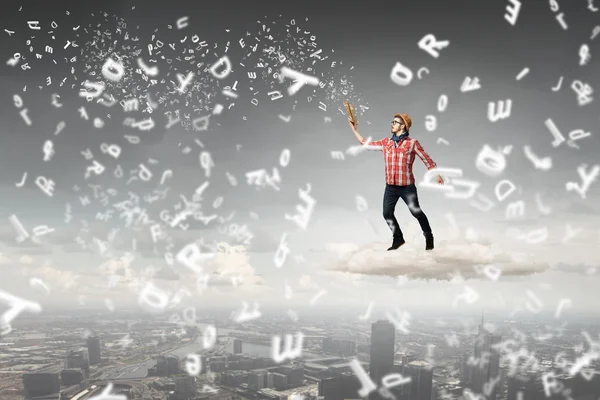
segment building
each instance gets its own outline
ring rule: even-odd
[[[233,354],[241,354],[242,352],[242,347],[243,343],[241,339],[237,339],[237,338],[233,340]]]
[[[521,399],[532,400],[546,400],[546,396],[544,390],[541,380],[537,380],[533,377],[512,376],[507,379],[507,400],[517,400]]]
[[[339,338],[327,337],[323,339],[322,348],[322,352],[343,356],[352,356],[356,355],[356,341],[349,339]]]
[[[273,373],[269,372],[267,372],[265,379],[265,388],[274,388],[274,380]]]
[[[266,387],[265,383],[266,379],[266,376],[267,372],[265,371],[253,371],[249,374],[248,381],[248,387],[249,389],[257,391]]]
[[[304,380],[304,370],[303,366],[299,365],[285,365],[278,368],[278,372],[279,372],[287,376],[287,382],[290,387],[294,387],[301,386]]]
[[[78,385],[83,382],[85,378],[84,373],[81,369],[66,369],[61,371],[60,376],[61,386],[67,386]]]
[[[401,394],[400,400],[431,400],[433,392],[433,369],[431,365],[423,361],[413,361],[405,365],[402,365],[402,377],[411,377],[411,381],[399,387]]]
[[[318,396],[323,398],[323,400],[333,400],[356,399],[360,398],[358,393],[362,386],[361,382],[353,372],[345,372],[336,376],[323,378],[318,383]]]
[[[161,355],[156,358],[156,365],[153,367],[149,369],[149,375],[161,376],[165,376],[168,375],[168,364],[165,356]]]
[[[174,399],[185,399],[194,398],[197,393],[196,382],[196,378],[193,376],[185,376],[181,377],[177,377],[175,380],[175,386]]]
[[[484,385],[488,382],[488,386],[492,382],[500,378],[500,354],[494,347],[494,345],[501,342],[501,336],[492,334],[485,329],[482,316],[482,321],[478,328],[478,332],[474,347],[474,355],[468,359],[466,367],[468,370],[464,375],[469,378],[467,386],[474,394],[484,394]],[[487,396],[488,400],[496,400],[499,385],[495,384],[489,396]]]
[[[100,338],[96,336],[92,336],[87,338],[87,346],[89,357],[89,361],[90,365],[95,365],[101,363],[101,347]]]
[[[361,397],[357,394],[362,387],[362,384],[357,376],[352,372],[345,372],[340,375],[340,379],[342,395],[342,399],[355,399]]]
[[[167,363],[168,375],[178,374],[179,372],[179,359],[177,356],[173,355],[169,355],[165,358],[167,358]]]
[[[324,337],[322,343],[322,348],[321,350],[325,353],[329,353],[333,346],[333,342],[334,338],[332,337]]]
[[[65,369],[81,369],[85,372],[85,377],[89,377],[89,360],[87,350],[84,348],[80,348],[78,349],[72,349],[67,353]]]
[[[88,358],[87,351],[82,348],[77,349],[72,349],[68,351],[66,359],[66,369],[76,369],[83,368],[87,364],[89,364],[89,360]]]
[[[583,377],[581,372],[573,376],[566,374],[558,375],[556,378],[557,381],[564,385],[565,389],[570,390],[570,395],[573,400],[597,400],[597,398],[600,393],[600,371],[588,371],[590,374],[589,379]],[[555,395],[554,397],[550,397],[552,400],[559,399],[561,395]]]
[[[282,393],[272,389],[261,389],[261,390],[257,392],[259,399],[272,400],[288,400],[288,396]]]
[[[159,391],[175,391],[175,384],[174,380],[167,378],[159,378],[151,383],[150,385],[154,388]]]
[[[156,357],[156,365],[148,370],[148,374],[151,376],[166,376],[173,375],[179,373],[179,360],[177,356],[171,355],[166,356],[162,355]]]
[[[225,361],[219,361],[215,362],[211,361],[210,364],[210,370],[213,372],[222,372],[226,370],[227,364]],[[247,369],[245,368],[239,368],[245,370]],[[247,368],[250,369],[252,368]]]
[[[288,387],[288,379],[286,375],[279,373],[273,373],[273,385],[275,389],[287,389]]]
[[[60,379],[58,373],[40,373],[35,372],[31,373],[27,373],[23,374],[23,385],[26,392],[29,397],[34,397],[58,394],[60,391]]]
[[[370,376],[374,383],[379,387],[381,384],[381,379],[391,372],[394,361],[395,347],[395,326],[390,322],[386,320],[381,320],[372,324],[371,329],[370,365]],[[370,400],[377,400],[382,397],[377,391],[373,391],[369,397]]]
[[[239,360],[238,367],[239,369],[244,370],[250,370],[254,368],[254,361],[250,358],[241,358],[243,359]]]
[[[251,358],[252,362],[252,368],[255,369],[259,369],[267,367],[267,363],[266,363],[264,358],[260,357],[253,357]]]
[[[472,369],[468,363],[469,355],[465,353],[462,356],[460,363],[459,375],[461,384],[468,384],[472,379]]]
[[[413,361],[417,360],[417,358],[415,354],[409,353],[411,354],[403,354],[401,360],[403,365],[406,365]]]
[[[340,377],[329,377],[323,379],[319,381],[318,386],[318,396],[322,396],[324,400],[343,400],[342,393],[342,388],[341,381]]]
[[[305,376],[314,380],[318,380],[332,376],[329,372],[329,366],[318,363],[313,363],[311,359],[310,362],[305,362],[304,365]]]
[[[227,355],[224,355],[220,356],[212,356],[210,360],[212,361],[210,362],[225,362],[225,364],[228,360],[228,356]]]
[[[246,371],[226,371],[222,376],[222,382],[229,386],[234,387],[242,386],[246,382],[249,380],[249,373]]]
[[[200,374],[206,374],[206,373],[208,369],[208,358],[205,356],[207,355],[200,355],[200,365],[201,363],[200,370]]]

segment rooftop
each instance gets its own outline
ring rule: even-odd
[[[408,364],[408,365],[417,367],[430,368],[431,366],[432,365],[427,362],[422,360],[416,360],[409,363]]]

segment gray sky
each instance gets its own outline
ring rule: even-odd
[[[152,265],[162,273],[151,282],[167,291],[195,285],[191,272],[175,262],[173,272],[164,260],[165,242],[158,242],[155,254],[148,225],[133,232],[118,215],[108,222],[98,221],[96,215],[129,198],[128,191],[143,198],[157,188],[169,188],[167,198],[141,205],[155,221],[163,209],[173,210],[182,194],[189,200],[204,181],[211,181],[203,196],[202,210],[207,216],[220,195],[224,202],[214,213],[224,218],[235,212],[230,223],[191,223],[187,231],[168,229],[175,251],[200,238],[207,244],[223,241],[235,245],[235,237],[218,232],[229,224],[245,225],[254,237],[246,255],[220,255],[206,264],[206,269],[223,274],[199,300],[234,305],[253,300],[266,304],[283,304],[286,281],[295,293],[288,303],[305,305],[323,289],[328,293],[317,302],[365,307],[371,302],[406,307],[450,307],[467,286],[481,295],[472,305],[459,300],[457,308],[527,309],[527,289],[536,294],[550,310],[563,298],[570,298],[577,310],[591,310],[599,278],[589,268],[599,266],[598,182],[591,183],[585,198],[565,188],[566,181],[579,182],[577,167],[598,165],[597,102],[579,106],[571,85],[576,79],[595,87],[599,77],[594,55],[597,39],[591,40],[594,14],[582,5],[562,5],[569,30],[562,29],[545,2],[524,4],[514,27],[503,18],[505,3],[487,4],[468,0],[453,6],[424,2],[400,2],[392,9],[382,3],[358,3],[347,9],[309,2],[301,5],[264,2],[259,6],[215,4],[205,10],[180,2],[135,4],[128,2],[94,3],[93,9],[81,10],[53,4],[52,11],[30,6],[3,16],[3,26],[14,34],[3,32],[2,53],[7,61],[16,51],[28,57],[15,67],[3,65],[0,149],[1,218],[16,215],[29,232],[43,224],[56,230],[43,237],[43,244],[16,243],[14,230],[8,222],[2,229],[2,289],[47,304],[72,303],[74,296],[90,307],[110,298],[117,307],[135,302]],[[477,192],[493,200],[495,206],[487,213],[469,205],[470,200],[449,198],[441,191],[421,185],[426,167],[417,159],[414,168],[421,206],[429,218],[436,240],[436,250],[427,255],[418,225],[402,202],[395,211],[408,242],[399,252],[385,253],[391,235],[381,215],[384,180],[382,153],[367,152],[336,161],[330,153],[358,145],[341,111],[345,99],[369,108],[359,111],[359,132],[376,140],[390,135],[389,123],[396,112],[408,113],[414,122],[411,132],[440,167],[462,169],[463,179],[480,183]],[[103,239],[115,228],[113,259],[132,249],[132,237],[136,237],[136,257],[116,288],[108,289],[109,277],[118,267],[95,252],[81,252],[74,239],[79,235],[93,248],[93,236]],[[119,103],[110,108],[84,100],[78,93],[84,80],[105,82],[106,92],[119,101],[148,95],[158,104],[150,115],[143,100],[137,112],[125,113]],[[489,177],[476,167],[476,157],[486,144],[495,150],[511,146],[503,172]],[[299,191],[309,183],[316,205],[306,232],[283,216],[295,212]],[[287,91],[292,82],[271,77],[284,66],[319,78],[325,87],[306,85],[291,97]],[[207,131],[187,130],[179,123],[166,130],[168,112],[197,117],[208,115],[220,103],[224,112],[211,116]],[[552,145],[553,137],[543,122],[550,117],[565,137],[578,128],[592,135],[575,141],[580,148]],[[275,166],[281,177],[280,189],[247,185],[245,173],[265,168],[271,174]],[[101,68],[109,56],[121,58],[127,72],[118,84],[102,78]],[[492,122],[487,117],[488,102],[512,99],[511,117]],[[417,45],[419,41],[428,34],[451,42],[435,58]],[[234,71],[220,81],[206,70],[227,53]],[[83,178],[89,161],[80,153],[88,149],[107,168],[102,175]],[[412,69],[412,83],[401,87],[389,77],[397,62]],[[155,86],[136,73],[138,56],[159,69]],[[272,260],[284,233],[291,251],[283,268],[277,268]],[[523,152],[526,145],[539,157],[552,157],[552,168],[537,170]],[[515,191],[502,202],[495,198],[494,187],[504,178],[515,184]],[[151,182],[125,184],[141,163],[153,172]],[[89,183],[119,192],[105,205],[95,198]],[[33,183],[38,175],[53,179],[57,190],[50,198]],[[145,132],[122,124],[127,117],[140,121],[152,116],[156,126]],[[197,138],[215,162],[209,177],[204,176]],[[507,204],[523,200],[526,215],[506,221]],[[546,227],[548,237],[543,243],[529,244],[521,235]],[[480,78],[480,90],[463,93],[459,90],[466,76]],[[498,282],[475,271],[487,265],[504,270]],[[100,151],[101,144],[118,144],[122,150],[118,160]],[[579,48],[586,42],[593,57],[587,65],[579,66]],[[177,92],[178,82],[191,71],[195,76],[186,93]],[[56,152],[50,161],[43,161],[46,140],[52,140]],[[398,285],[398,275],[435,278],[439,281],[414,280]],[[30,278],[41,278],[50,289],[50,295],[30,284]],[[428,115],[437,117],[437,129],[430,133],[424,124]],[[221,93],[225,87],[235,87],[239,98],[231,99]],[[291,152],[289,166],[278,164],[284,148]],[[441,95],[447,95],[448,107],[441,113],[436,106]],[[245,284],[231,288],[230,277],[242,274]],[[193,35],[207,47],[189,52]],[[357,211],[356,195],[365,199],[369,210]],[[546,216],[536,206],[536,196],[552,211]],[[26,21],[40,20],[41,31],[29,30]],[[189,26],[177,30],[177,20],[187,15]],[[27,126],[19,112],[26,107],[32,126]],[[119,164],[126,175],[118,180],[112,173]],[[51,106],[53,93],[60,95],[61,108]],[[139,144],[130,144],[124,135],[139,135]],[[172,170],[173,177],[160,184],[164,170]],[[567,226],[580,233],[565,241]],[[71,205],[71,222],[65,223],[66,203]],[[526,66],[531,71],[520,81],[515,78]],[[448,280],[457,271],[469,281]],[[565,80],[560,91],[551,90],[562,76]],[[20,95],[23,106],[17,109],[12,95]],[[92,203],[84,207],[78,197],[87,195]],[[271,101],[271,91],[280,91],[284,97]],[[65,121],[65,129],[54,136],[58,122]],[[80,106],[84,106],[90,120],[79,117]],[[419,79],[416,72],[423,66],[430,71]],[[102,128],[93,127],[96,116],[105,122]],[[91,233],[79,234],[84,220]],[[263,52],[273,42],[276,55]],[[25,186],[15,187],[26,172]],[[233,187],[226,174],[238,179]],[[27,39],[36,47],[30,54]],[[50,34],[52,20],[59,26]],[[28,61],[31,70],[19,68]]]

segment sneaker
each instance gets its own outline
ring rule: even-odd
[[[426,245],[425,250],[433,250],[434,248],[434,240],[433,235],[429,235],[425,237],[426,239]]]
[[[391,247],[388,248],[387,251],[395,250],[402,246],[404,243],[405,245],[405,240],[402,238],[394,238]]]

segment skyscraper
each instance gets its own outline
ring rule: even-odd
[[[507,389],[507,400],[517,400],[521,399],[532,400],[546,400],[547,398],[545,394],[542,382],[534,376],[529,377],[516,375],[508,378]]]
[[[341,380],[339,376],[335,377],[329,377],[321,379],[318,383],[318,395],[323,396],[324,400],[342,400],[342,393]],[[354,397],[356,397],[356,393],[354,393]]]
[[[84,372],[80,369],[63,369],[60,374],[60,381],[63,386],[67,386],[76,385],[80,384],[85,378]]]
[[[242,353],[242,347],[243,343],[241,339],[239,339],[235,338],[233,341],[233,354],[238,354]]]
[[[101,363],[101,359],[100,338],[96,337],[97,336],[87,337],[87,345],[90,365],[95,365]]]
[[[597,371],[586,369],[590,376],[588,377],[584,377],[581,372],[573,376],[569,374],[563,374],[556,377],[557,381],[563,384],[565,388],[571,391],[571,397],[575,400],[596,400],[600,392],[600,371]]]
[[[431,365],[424,361],[413,361],[408,364],[402,366],[402,376],[406,377],[410,376],[411,380],[409,383],[401,386],[401,400],[431,400],[432,396],[433,376],[433,369]]]
[[[85,348],[79,348],[75,349],[72,349],[68,351],[66,359],[66,369],[74,368],[76,369],[85,367],[85,364],[89,364],[88,355]]]
[[[89,370],[90,368],[88,352],[85,348],[80,348],[78,349],[71,349],[67,354],[65,365],[65,369],[81,369],[85,372],[85,376],[89,378]]]
[[[26,392],[29,397],[44,396],[59,393],[60,389],[60,379],[58,373],[26,372],[28,373],[23,374],[23,385]]]
[[[386,320],[381,320],[372,324],[371,331],[370,366],[370,376],[373,381],[379,388],[381,384],[381,379],[391,372],[393,364],[395,351],[395,326],[390,322]],[[373,391],[369,397],[370,400],[376,400],[382,398],[378,391]]]
[[[485,329],[482,316],[482,322],[478,327],[478,333],[474,347],[474,354],[469,367],[472,368],[470,382],[468,385],[473,392],[479,394],[484,394],[484,386],[486,385],[493,387],[490,393],[487,397],[490,400],[496,400],[498,390],[500,375],[500,354],[493,346],[501,341],[501,336],[492,334]]]

